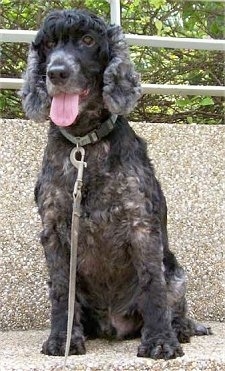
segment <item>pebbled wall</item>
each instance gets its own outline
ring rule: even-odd
[[[225,126],[210,126],[155,124],[141,123],[132,125],[138,134],[144,137],[148,143],[149,155],[153,161],[157,175],[161,182],[168,204],[168,226],[171,249],[176,252],[178,259],[186,269],[188,280],[188,291],[187,295],[190,315],[198,320],[225,321],[225,157]],[[33,199],[33,190],[35,181],[41,162],[48,124],[39,124],[23,120],[1,120],[0,127],[0,205],[0,329],[41,329],[49,325],[49,304],[46,284],[47,274],[43,252],[38,240],[38,236],[41,226]]]

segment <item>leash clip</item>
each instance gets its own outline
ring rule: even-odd
[[[76,167],[78,171],[77,174],[77,178],[75,183],[74,188],[73,196],[76,197],[79,192],[81,192],[82,183],[83,179],[83,174],[84,166],[86,169],[87,165],[87,164],[84,160],[85,153],[85,149],[82,147],[78,146],[74,148],[73,148],[70,154],[70,160],[72,164]],[[78,159],[77,157],[79,156],[80,158]]]

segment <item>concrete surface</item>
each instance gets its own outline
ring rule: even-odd
[[[149,370],[154,371],[159,371],[163,370],[172,371],[193,371],[206,370],[210,371],[225,370],[225,328],[224,324],[216,323],[210,323],[215,335],[200,337],[194,337],[190,344],[184,344],[183,347],[185,354],[183,357],[168,361],[161,360],[157,361],[136,357],[137,347],[140,340],[135,340],[119,342],[110,342],[102,340],[94,340],[86,342],[87,351],[87,355],[77,356],[69,356],[67,364],[67,370],[78,370],[83,371],[102,370],[109,371],[132,370],[145,371]],[[41,345],[48,335],[48,331],[30,331],[18,331],[0,332],[0,370],[3,371],[51,371],[62,370],[63,362],[63,357],[51,357],[40,354]]]

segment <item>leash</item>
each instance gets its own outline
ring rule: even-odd
[[[83,146],[89,144],[93,144],[105,137],[115,128],[118,116],[113,113],[105,122],[101,123],[99,127],[82,137],[76,137],[71,134],[65,129],[60,127],[60,132],[67,140],[76,145],[72,150],[70,154],[70,161],[78,170],[73,192],[73,206],[71,230],[71,244],[70,267],[69,287],[68,304],[68,310],[67,333],[65,353],[63,370],[66,371],[66,365],[69,353],[72,333],[74,313],[76,286],[77,251],[78,247],[78,242],[79,220],[81,213],[80,207],[82,196],[81,190],[82,186],[83,174],[84,167],[87,167],[87,163],[84,161],[85,151]],[[78,154],[79,160],[77,157]]]
[[[70,153],[70,160],[73,165],[78,169],[76,181],[74,185],[73,196],[73,209],[72,213],[71,236],[71,244],[70,267],[69,287],[68,304],[68,310],[67,333],[66,346],[65,350],[64,363],[63,370],[66,370],[66,366],[67,360],[69,354],[72,332],[74,316],[75,297],[76,289],[76,276],[77,260],[78,238],[79,224],[79,220],[81,213],[80,206],[81,204],[82,194],[81,190],[83,181],[83,173],[84,167],[87,167],[87,163],[84,160],[85,152],[84,148],[77,145]],[[78,155],[81,159],[76,159]]]

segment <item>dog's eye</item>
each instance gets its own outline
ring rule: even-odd
[[[48,41],[47,43],[46,41],[46,47],[49,49],[53,49],[51,48],[55,47],[56,43],[55,41]]]
[[[95,41],[93,37],[89,35],[85,35],[84,37],[83,35],[82,42],[88,46],[93,46],[95,43]]]

